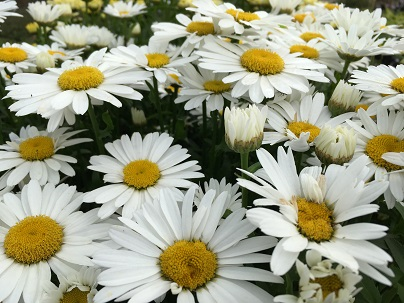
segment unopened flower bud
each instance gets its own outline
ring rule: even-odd
[[[47,69],[48,68],[54,68],[55,66],[55,61],[52,55],[51,55],[47,52],[41,52],[36,56],[36,60],[37,70],[41,73],[45,72]]]
[[[358,104],[362,96],[361,92],[353,86],[341,80],[336,87],[328,103],[328,107],[333,117],[334,117],[347,112],[354,112],[356,107]]]
[[[132,121],[134,125],[139,126],[145,125],[147,122],[147,118],[146,120],[145,114],[143,110],[139,110],[136,108],[131,108],[131,111]]]
[[[132,29],[132,35],[137,36],[138,34],[139,36],[141,32],[141,28],[139,23],[137,22]]]

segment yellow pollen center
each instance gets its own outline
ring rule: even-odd
[[[220,94],[229,91],[231,87],[231,84],[225,83],[221,80],[213,80],[211,81],[206,81],[203,85],[204,89],[208,91],[210,91],[216,94]]]
[[[163,276],[169,280],[176,282],[180,286],[188,289],[192,291],[193,290],[204,285],[213,278],[214,278],[217,267],[216,255],[214,253],[207,249],[205,243],[198,241],[191,241],[181,240],[168,247],[160,256],[160,265]]]
[[[211,22],[206,22],[198,21],[200,22],[195,21],[188,24],[188,25],[186,28],[187,31],[191,33],[195,33],[199,36],[203,36],[211,34],[214,34],[214,24]]]
[[[125,16],[129,14],[129,11],[119,11],[119,15],[121,16]]]
[[[233,9],[228,9],[227,11],[226,9],[226,13],[232,16],[237,22],[242,21],[250,22],[251,21],[255,20],[259,20],[260,18],[257,14],[249,12],[245,12]]]
[[[307,14],[301,13],[299,14],[295,14],[294,17],[295,21],[299,23],[303,23],[305,18],[308,16],[312,16],[311,17],[315,22],[315,18],[313,14],[309,14],[309,15]]]
[[[59,51],[48,50],[48,53],[51,55],[55,55],[57,54],[63,56],[67,55],[63,52]]]
[[[28,57],[27,53],[23,50],[19,48],[15,47],[2,47],[4,48],[0,48],[0,61],[5,62],[14,63],[23,61],[27,59]]]
[[[296,52],[302,53],[301,57],[312,59],[316,59],[319,57],[319,53],[317,49],[304,45],[294,45],[290,47],[290,53],[298,53]]]
[[[94,67],[88,66],[82,66],[77,68],[69,70],[64,71],[59,77],[57,82],[59,86],[62,90],[70,90],[81,91],[86,90],[91,88],[95,88],[102,84],[104,80],[104,76],[102,72],[98,69]]]
[[[390,84],[391,88],[401,93],[404,93],[404,77],[400,77],[402,78],[397,78],[393,80]]]
[[[148,60],[148,66],[152,68],[160,68],[170,63],[170,59],[166,54],[160,53],[148,53],[150,54],[146,54],[146,56]]]
[[[123,172],[123,176],[124,174],[123,180],[128,186],[132,186],[138,190],[145,189],[151,186],[155,185],[161,176],[160,171],[158,165],[148,160],[137,160],[131,162],[124,167]]]
[[[316,126],[306,122],[290,122],[287,128],[297,136],[295,137],[300,137],[300,134],[304,132],[308,132],[310,133],[308,141],[310,143],[318,136],[320,132],[320,128]]]
[[[340,279],[336,274],[334,274],[329,276],[320,278],[315,278],[312,282],[312,283],[316,283],[321,285],[321,286],[323,297],[324,300],[329,294],[334,293],[337,299],[338,295],[338,291],[343,288],[343,283]]]
[[[318,38],[324,39],[324,36],[322,34],[314,32],[306,32],[300,35],[301,40],[302,39],[306,42],[308,42],[313,39]]]
[[[382,134],[373,138],[368,141],[365,149],[365,153],[372,159],[374,163],[380,167],[384,167],[388,171],[392,171],[402,169],[404,167],[390,163],[383,159],[382,160],[382,155],[387,152],[404,152],[404,140],[400,140],[395,136],[386,134]]]
[[[272,75],[280,73],[284,68],[284,62],[282,58],[278,54],[265,49],[259,49],[253,48],[244,52],[240,58],[240,64],[250,72],[255,72],[261,75]]]
[[[37,160],[41,161],[48,158],[52,157],[54,154],[54,146],[53,139],[49,137],[45,136],[36,136],[38,137],[29,138],[20,143],[19,147],[19,151],[21,156],[24,160],[31,161],[37,161]]]
[[[338,8],[338,4],[327,3],[323,6],[328,10],[332,10]]]
[[[5,254],[10,258],[14,259],[16,262],[28,265],[48,260],[58,252],[62,248],[63,234],[63,229],[56,221],[45,215],[38,216],[30,216],[25,218],[10,228],[4,239],[4,246]]]
[[[297,225],[300,233],[308,239],[308,240],[318,242],[326,241],[331,239],[334,231],[332,224],[333,223],[332,216],[332,211],[323,203],[320,204],[315,202],[308,201],[305,199],[300,197],[297,199],[298,213],[298,221]]]
[[[77,287],[75,287],[75,288],[68,292],[64,293],[62,298],[60,299],[59,303],[88,303],[87,296],[89,292],[90,291],[82,291]]]

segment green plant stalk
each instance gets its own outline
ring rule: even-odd
[[[105,150],[104,145],[101,140],[99,125],[96,118],[93,106],[90,101],[88,111],[90,118],[94,134],[96,143],[100,154],[105,154]]]
[[[163,118],[161,105],[161,101],[159,97],[158,90],[158,83],[156,78],[153,74],[153,90],[151,90],[151,94],[157,110],[160,128],[160,132],[162,133],[165,131]]]
[[[246,171],[248,171],[248,164],[249,156],[249,152],[244,152],[246,153],[240,153],[241,163],[241,168]],[[248,189],[244,187],[242,187],[242,206],[243,208],[247,208],[249,206],[248,199]],[[248,178],[248,177],[243,171],[242,173],[242,178],[247,180]]]

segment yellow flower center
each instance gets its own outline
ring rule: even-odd
[[[316,59],[319,57],[319,53],[317,49],[304,45],[292,45],[290,48],[290,53],[298,53],[296,52],[302,53],[301,57],[312,59]]]
[[[255,20],[259,20],[260,18],[257,14],[248,12],[245,12],[233,9],[229,9],[225,11],[227,12],[226,13],[232,16],[237,22],[242,21],[250,22],[251,21]]]
[[[300,14],[295,14],[294,17],[295,21],[299,23],[303,23],[305,18],[308,16],[310,16],[315,22],[315,18],[313,14],[309,14],[299,13]]]
[[[180,286],[188,289],[192,291],[193,290],[204,285],[213,278],[214,278],[217,267],[216,255],[214,253],[207,249],[205,243],[198,241],[191,241],[181,240],[168,247],[160,256],[160,265],[163,276],[169,280],[176,282]]]
[[[68,292],[64,293],[62,298],[60,299],[59,303],[88,303],[87,296],[89,292],[90,291],[81,291],[79,288],[75,287],[75,288]]]
[[[53,139],[49,137],[45,136],[36,136],[38,137],[29,138],[20,143],[19,147],[19,151],[21,156],[24,160],[30,161],[34,161],[38,160],[41,161],[48,158],[52,157],[54,154],[54,146]]]
[[[4,246],[5,254],[10,258],[14,259],[16,262],[28,265],[48,260],[58,252],[61,248],[64,234],[63,233],[63,229],[56,221],[45,215],[41,215],[39,216],[30,216],[25,218],[10,228],[4,239]]]
[[[321,286],[323,297],[324,300],[330,293],[335,293],[337,299],[338,295],[338,291],[343,288],[343,283],[340,279],[336,274],[334,274],[329,276],[320,278],[315,278],[312,282],[312,283],[316,283],[321,285]]]
[[[77,68],[69,70],[64,71],[59,77],[57,82],[59,86],[62,90],[70,90],[81,91],[86,90],[91,88],[95,88],[102,84],[104,80],[104,76],[102,72],[98,69],[94,67],[88,66],[82,66]]]
[[[14,63],[23,61],[27,59],[28,57],[27,53],[23,50],[19,48],[15,47],[2,47],[4,48],[0,48],[0,61],[5,62]]]
[[[338,8],[338,4],[328,3],[327,2],[324,6],[324,8],[326,8],[328,10],[332,10]]]
[[[204,89],[208,91],[210,91],[216,94],[221,94],[221,93],[229,91],[231,87],[231,84],[225,83],[221,80],[213,80],[209,81],[206,81],[203,85]]]
[[[300,134],[304,132],[309,132],[310,134],[308,141],[309,142],[313,142],[314,139],[318,136],[320,132],[320,128],[316,126],[306,122],[290,122],[287,128],[297,136],[295,137],[300,137]]]
[[[381,158],[384,153],[389,152],[404,152],[404,140],[400,140],[396,137],[392,135],[384,134],[373,138],[368,141],[365,149],[365,153],[372,159],[374,163],[380,167],[384,167],[388,171],[392,171],[402,169],[403,167],[398,165],[392,164]]]
[[[284,62],[282,58],[276,53],[265,49],[259,49],[253,48],[244,52],[240,58],[240,64],[250,72],[255,72],[261,75],[272,75],[280,73],[284,68]]]
[[[165,54],[161,53],[148,53],[150,54],[146,54],[146,56],[148,60],[148,66],[152,68],[160,68],[166,65],[170,62],[170,58]]]
[[[186,28],[187,31],[191,33],[197,33],[198,36],[203,36],[211,34],[214,34],[214,24],[211,22],[206,22],[198,21],[200,22],[195,21],[188,24],[188,25]]]
[[[360,111],[359,110],[359,109],[363,108],[362,109],[366,110],[370,107],[368,105],[364,104],[358,104],[357,106],[356,104],[355,111],[356,112]]]
[[[298,213],[298,221],[297,225],[300,233],[308,239],[308,240],[318,242],[326,241],[331,239],[334,231],[332,224],[333,223],[332,216],[332,211],[323,203],[320,204],[315,202],[308,201],[305,199],[300,197],[297,199]]]
[[[121,16],[125,16],[129,14],[129,11],[119,11],[119,15]]]
[[[123,176],[124,174],[123,180],[128,186],[132,186],[138,190],[145,189],[151,186],[155,185],[161,176],[160,171],[158,165],[148,160],[137,160],[131,162],[124,167],[123,172]]]
[[[391,88],[399,92],[400,93],[404,93],[404,77],[400,77],[393,80],[390,84]]]
[[[48,53],[53,56],[53,55],[58,54],[62,56],[63,56],[67,55],[63,52],[59,51],[48,50]]]
[[[308,42],[313,39],[318,38],[324,39],[324,36],[322,34],[314,32],[305,32],[300,35],[300,38],[304,40],[306,42]]]

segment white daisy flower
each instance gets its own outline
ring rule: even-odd
[[[400,202],[404,201],[404,172],[402,166],[390,163],[382,158],[383,154],[390,152],[404,152],[404,111],[396,112],[392,110],[389,114],[387,109],[379,106],[377,110],[376,123],[363,109],[359,109],[358,116],[363,126],[351,121],[346,121],[358,134],[357,146],[355,152],[354,159],[366,153],[369,158],[367,165],[374,171],[376,180],[389,180],[389,186],[384,195],[388,208],[394,208],[396,200]]]
[[[400,64],[395,67],[383,65],[373,66],[368,67],[367,71],[354,70],[352,76],[349,82],[355,84],[356,88],[366,92],[376,92],[382,95],[375,105],[392,106],[399,106],[400,108],[404,107],[404,65]]]
[[[178,52],[174,53],[168,52],[167,44],[163,43],[148,43],[150,44],[139,47],[133,44],[126,46],[119,46],[110,50],[110,53],[106,54],[105,61],[112,65],[117,66],[135,68],[141,68],[154,73],[153,74],[160,83],[165,83],[169,73],[175,73],[174,68],[185,65],[185,64],[196,60],[198,56],[194,56],[183,58],[178,57]]]
[[[238,99],[232,97],[231,94],[232,84],[223,82],[222,80],[228,73],[213,73],[212,71],[199,68],[199,73],[191,63],[179,68],[181,73],[180,80],[182,84],[181,90],[179,91],[178,96],[174,101],[176,103],[181,103],[186,102],[184,106],[185,110],[190,110],[202,106],[203,102],[206,102],[207,113],[217,110],[223,110],[224,104],[224,99],[231,101],[229,102],[237,103]]]
[[[7,186],[14,186],[26,178],[36,180],[42,185],[49,183],[58,184],[60,181],[59,171],[68,176],[74,176],[75,172],[69,163],[77,163],[76,158],[58,153],[63,148],[86,142],[91,142],[93,139],[83,138],[69,139],[73,136],[83,131],[83,130],[68,132],[69,128],[60,128],[52,132],[40,131],[34,126],[21,127],[19,135],[12,133],[9,136],[11,140],[0,146],[0,171],[8,171]]]
[[[47,72],[41,75],[24,73],[15,75],[12,80],[17,84],[5,88],[10,91],[7,96],[17,101],[8,108],[12,111],[17,111],[16,116],[21,116],[33,113],[41,114],[44,117],[50,119],[48,123],[48,131],[52,131],[62,124],[65,116],[61,114],[66,110],[71,110],[76,114],[82,115],[87,112],[89,106],[92,98],[110,103],[118,108],[122,106],[121,101],[113,95],[139,101],[143,96],[128,85],[149,78],[150,73],[143,71],[126,71],[123,69],[116,69],[103,62],[103,58],[107,48],[101,50],[93,52],[86,61],[82,62],[74,61],[65,61],[60,68],[49,68]],[[75,122],[66,119],[69,124],[73,124]]]
[[[99,268],[93,267],[82,266],[79,270],[69,273],[67,277],[59,276],[59,285],[58,287],[51,283],[46,286],[40,302],[45,303],[84,302],[89,303],[93,303],[93,298],[97,292],[97,287],[98,285],[97,278],[101,271]]]
[[[11,44],[7,42],[3,44],[0,48],[0,71],[7,69],[7,72],[12,74],[17,73],[21,73],[25,70],[27,70],[31,67],[35,67],[35,65],[32,61],[32,57],[29,56],[29,54],[20,44],[16,43]]]
[[[292,295],[281,295],[274,298],[274,302],[291,303],[353,303],[355,300],[355,296],[360,290],[354,286],[363,278],[349,269],[339,264],[335,266],[331,260],[323,259],[319,253],[315,251],[310,250],[306,252],[306,260],[307,264],[302,263],[300,260],[296,260],[296,268],[299,275],[299,298]]]
[[[241,208],[230,215],[219,225],[221,218],[225,211],[227,193],[223,193],[216,197],[215,190],[209,190],[203,197],[197,210],[193,213],[195,187],[187,191],[180,207],[175,199],[168,190],[163,190],[160,195],[160,201],[156,203],[146,203],[141,211],[135,214],[135,219],[119,218],[126,226],[116,226],[110,229],[110,238],[123,248],[99,250],[94,256],[93,262],[106,269],[98,276],[99,284],[104,286],[94,298],[94,302],[103,303],[115,299],[119,301],[128,299],[132,302],[148,302],[158,298],[171,290],[172,294],[177,295],[177,302],[195,302],[194,294],[199,302],[252,302],[263,303],[272,302],[272,296],[261,288],[247,281],[262,281],[274,283],[282,283],[283,279],[274,275],[269,271],[243,265],[254,263],[267,263],[271,256],[257,252],[273,247],[276,242],[274,238],[266,236],[247,238],[256,228],[244,218],[245,209]]]
[[[121,18],[131,18],[138,15],[146,13],[145,9],[148,7],[145,4],[145,3],[129,1],[128,2],[122,1],[117,1],[110,4],[108,4],[104,9],[104,13],[111,16]]]
[[[98,188],[84,195],[84,202],[94,202],[102,204],[99,213],[100,218],[106,218],[123,206],[122,215],[130,219],[136,210],[142,207],[145,202],[158,198],[159,192],[164,188],[168,188],[179,200],[183,195],[179,188],[188,188],[197,185],[186,179],[202,178],[203,174],[196,171],[201,169],[196,160],[183,162],[186,159],[190,157],[186,149],[178,145],[171,146],[174,139],[167,134],[149,133],[142,139],[141,135],[136,132],[131,137],[124,135],[119,139],[105,145],[106,150],[114,157],[103,155],[91,157],[89,169],[105,173],[104,182],[114,183]]]
[[[237,184],[226,183],[226,178],[224,177],[219,181],[212,178],[208,182],[204,182],[204,185],[199,187],[195,195],[194,203],[199,206],[203,198],[204,194],[213,189],[216,193],[216,197],[222,193],[227,191],[228,195],[227,200],[225,204],[225,208],[233,212],[241,208],[242,206],[241,197],[241,193],[239,190],[239,185]]]
[[[248,91],[250,97],[253,102],[260,103],[266,98],[272,98],[276,91],[286,94],[291,94],[293,89],[304,92],[308,92],[309,88],[309,80],[324,82],[330,82],[322,73],[313,70],[318,69],[324,69],[325,65],[319,64],[309,59],[303,58],[299,58],[299,53],[290,54],[288,50],[279,49],[274,51],[269,48],[260,46],[254,47],[250,45],[235,45],[216,38],[206,43],[203,47],[203,51],[197,51],[196,54],[201,56],[199,66],[216,72],[228,72],[231,74],[222,79],[224,83],[231,83],[236,82],[232,90],[232,97],[238,98],[243,95]]]
[[[116,35],[110,31],[110,30],[105,27],[94,26],[90,26],[88,29],[91,35],[95,37],[96,37],[96,42],[95,40],[94,45],[98,48],[110,47],[116,43]]]
[[[0,229],[0,257],[2,261],[0,284],[7,287],[0,287],[0,301],[5,302],[18,302],[21,296],[25,303],[35,303],[39,301],[45,285],[51,281],[51,273],[61,276],[68,276],[77,266],[94,266],[90,258],[95,251],[103,246],[99,241],[107,238],[110,225],[106,223],[98,223],[97,208],[85,213],[78,211],[82,203],[82,194],[76,192],[75,187],[62,184],[56,187],[52,184],[46,184],[42,189],[36,180],[31,180],[29,184],[24,187],[20,195],[9,193],[5,194],[0,204],[0,219],[2,227]]]
[[[299,4],[301,4],[301,0],[269,0],[272,10],[272,12],[277,14],[280,13],[285,13],[290,14],[294,12]]]
[[[289,146],[295,151],[304,152],[310,149],[314,144],[314,140],[319,134],[323,126],[326,124],[332,127],[339,125],[356,113],[346,113],[331,119],[331,114],[327,106],[324,106],[325,98],[323,93],[317,93],[313,95],[307,95],[300,101],[280,101],[268,104],[269,108],[267,119],[269,126],[271,130],[264,132],[263,144],[269,144],[273,145],[282,142],[286,141],[284,145]]]
[[[64,12],[65,10],[62,6],[58,5],[54,5],[48,4],[44,1],[36,1],[38,2],[34,2],[28,3],[28,6],[27,11],[33,19],[36,22],[44,24],[48,24],[53,22],[57,20]]]
[[[62,46],[70,49],[74,49],[85,48],[89,45],[93,44],[97,42],[98,37],[94,36],[90,30],[90,28],[86,26],[77,24],[72,24],[68,25],[59,26],[51,32],[50,39],[58,43]]]
[[[386,233],[387,227],[370,223],[356,223],[348,224],[348,220],[379,211],[379,206],[371,203],[381,195],[388,187],[388,181],[380,181],[364,182],[369,170],[366,166],[368,160],[365,155],[347,167],[331,164],[323,176],[321,167],[306,167],[297,175],[295,162],[291,150],[286,153],[282,147],[278,147],[277,162],[270,153],[263,149],[257,150],[257,156],[263,168],[259,170],[254,174],[244,171],[253,180],[238,179],[238,184],[264,197],[254,201],[255,206],[269,206],[274,205],[279,207],[279,211],[260,207],[254,208],[247,211],[247,218],[265,234],[281,238],[274,250],[271,260],[271,269],[276,274],[282,275],[288,272],[302,251],[311,249],[317,251],[323,256],[348,268],[355,272],[360,271],[381,283],[391,285],[391,281],[382,274],[393,276],[393,272],[386,266],[393,259],[382,249],[368,241],[383,237]]]
[[[17,2],[13,0],[6,0],[0,2],[0,23],[4,23],[5,19],[10,16],[14,16],[21,17],[23,16],[17,13],[11,12],[9,11],[18,9]]]

